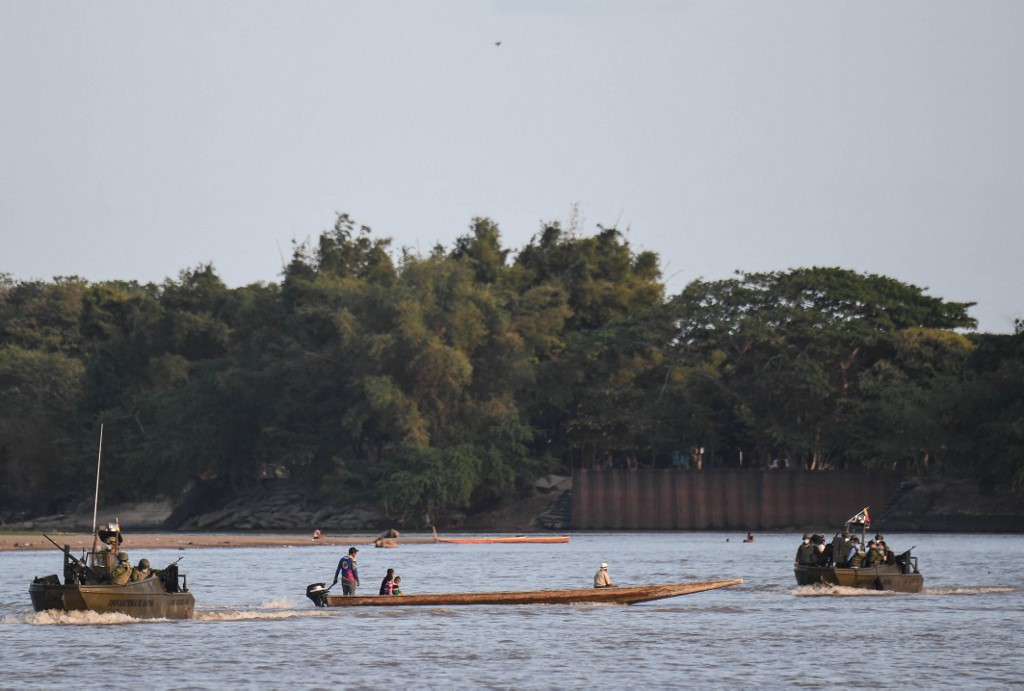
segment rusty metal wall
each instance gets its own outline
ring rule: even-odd
[[[867,505],[879,514],[898,487],[900,481],[890,474],[867,471],[830,471],[715,469],[701,471],[677,469],[623,469],[619,470],[576,470],[573,474],[572,497],[572,526],[580,530],[751,530],[833,528]]]

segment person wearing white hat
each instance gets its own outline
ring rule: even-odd
[[[613,584],[608,573],[608,563],[602,562],[599,569],[595,575],[594,580],[594,587],[597,588],[613,587]]]

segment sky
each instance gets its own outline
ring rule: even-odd
[[[657,252],[669,295],[696,279],[717,280],[748,272],[831,266],[896,278],[945,301],[972,302],[979,332],[1011,333],[1024,308],[1024,1],[878,1],[440,0],[421,2],[210,0],[99,2],[0,0],[0,271],[19,281],[60,276],[159,283],[208,262],[229,287],[278,281],[295,243],[317,238],[343,212],[402,249],[426,255],[437,244],[450,248],[478,216],[498,223],[504,246],[516,252],[551,221],[592,236],[600,226],[619,228],[634,250]]]

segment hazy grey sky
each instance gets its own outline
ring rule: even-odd
[[[548,221],[567,221],[576,203],[587,235],[599,225],[620,227],[635,248],[659,253],[670,293],[696,278],[720,279],[735,272],[831,265],[890,276],[947,300],[974,301],[980,331],[1009,332],[1024,310],[1024,1],[921,2],[533,1],[432,0],[428,2],[302,1],[49,2],[0,0],[0,270],[20,279],[75,275],[94,281],[122,278],[157,282],[208,261],[229,286],[277,280],[293,241],[317,236],[340,211],[414,251],[453,243],[478,215],[498,222],[505,245],[518,250]]]

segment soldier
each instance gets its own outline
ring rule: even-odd
[[[865,553],[861,548],[859,538],[853,536],[850,540],[850,548],[846,558],[846,562],[849,568],[860,568],[864,560]]]
[[[132,571],[131,577],[131,581],[139,581],[149,577],[152,573],[148,559],[144,558],[139,561],[139,562],[137,567]]]
[[[846,566],[847,555],[850,551],[850,534],[844,530],[842,533],[836,535],[832,540],[832,560],[836,566],[841,567]]]
[[[884,558],[882,554],[879,550],[877,544],[873,539],[868,542],[868,550],[864,562],[869,567],[873,567],[878,566],[883,563]]]
[[[878,542],[878,550],[882,555],[884,564],[895,564],[895,554],[887,545],[884,540]]]
[[[129,561],[129,555],[125,552],[119,552],[117,557],[118,563],[116,567],[111,572],[111,579],[114,585],[125,585],[130,581],[133,569]]]
[[[811,544],[812,538],[812,534],[804,534],[802,543],[798,548],[795,559],[795,564],[800,565],[811,566],[817,563],[815,546]]]

